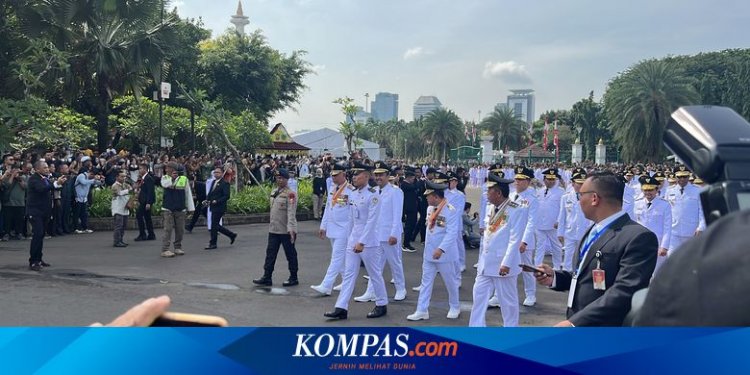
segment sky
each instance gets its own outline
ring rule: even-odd
[[[463,120],[474,121],[490,112],[497,103],[505,103],[510,89],[535,89],[536,118],[546,110],[569,109],[593,90],[596,100],[600,99],[608,81],[629,67],[644,59],[750,47],[750,1],[642,0],[527,0],[523,1],[439,0],[242,0],[244,13],[249,19],[248,31],[260,29],[271,46],[285,53],[304,49],[314,72],[304,80],[307,87],[297,105],[274,116],[270,124],[282,122],[291,133],[325,127],[336,129],[343,118],[339,106],[331,101],[347,95],[364,108],[366,92],[372,101],[377,92],[399,93],[399,119],[411,121],[413,104],[420,95],[436,95],[445,108],[453,110]],[[170,2],[182,17],[201,18],[215,37],[233,26],[228,22],[237,9],[238,0],[179,0]]]

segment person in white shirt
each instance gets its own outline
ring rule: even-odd
[[[312,285],[311,288],[324,295],[330,295],[336,279],[341,273],[343,277],[346,252],[347,239],[351,233],[352,219],[351,198],[355,188],[346,181],[346,166],[337,164],[332,167],[331,176],[333,183],[332,187],[329,191],[327,198],[326,208],[323,214],[319,231],[319,238],[329,238],[332,248],[331,259],[323,280],[319,285]]]
[[[672,220],[670,203],[658,196],[658,182],[652,177],[642,176],[640,182],[644,197],[635,202],[635,216],[634,220],[656,234],[659,245],[655,273],[656,273],[666,259],[670,244]]]
[[[671,236],[668,251],[668,256],[678,249],[682,243],[693,237],[698,236],[706,227],[705,220],[700,199],[700,189],[694,185],[689,183],[690,171],[683,165],[675,168],[674,172],[677,179],[677,184],[669,188],[666,197],[672,208],[672,223]]]
[[[573,190],[562,197],[558,219],[558,225],[557,232],[558,238],[563,245],[563,269],[572,273],[572,261],[574,254],[577,250],[583,237],[588,229],[593,223],[584,216],[579,203],[580,200],[579,193],[581,187],[587,177],[583,169],[577,168],[572,176],[571,183]]]
[[[519,323],[518,290],[517,283],[521,260],[518,249],[521,238],[525,229],[528,206],[514,202],[509,199],[509,185],[514,181],[502,179],[494,173],[489,176],[487,196],[490,203],[488,216],[484,219],[486,228],[483,239],[483,246],[480,252],[477,273],[473,289],[473,303],[470,317],[469,326],[476,327],[486,326],[485,317],[489,298],[494,289],[497,293],[504,327],[517,327]]]
[[[542,172],[544,185],[545,187],[539,190],[537,198],[539,203],[537,212],[539,216],[537,222],[536,235],[537,244],[534,264],[539,264],[543,263],[545,254],[549,252],[552,256],[553,264],[554,269],[562,269],[562,247],[557,237],[558,221],[562,196],[564,193],[563,189],[558,186],[558,175],[555,169],[551,168]]]
[[[111,189],[112,193],[111,212],[114,218],[114,225],[113,238],[114,240],[113,247],[126,247],[129,245],[123,241],[124,232],[127,226],[127,222],[130,212],[129,208],[127,206],[132,191],[132,187],[126,183],[127,174],[125,171],[121,171],[116,175],[116,180]]]

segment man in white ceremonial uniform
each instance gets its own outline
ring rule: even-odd
[[[359,162],[355,162],[351,170],[354,175],[353,182],[356,190],[352,194],[350,201],[352,205],[353,226],[348,238],[345,259],[345,270],[343,278],[342,287],[333,311],[326,312],[324,316],[331,319],[348,319],[348,305],[354,289],[361,263],[363,263],[370,277],[376,297],[376,306],[366,317],[371,318],[378,318],[386,315],[388,300],[380,266],[383,253],[377,235],[377,222],[380,204],[377,192],[367,184],[370,178],[370,167]]]
[[[542,264],[546,253],[552,254],[553,267],[556,269],[562,269],[562,247],[557,235],[558,223],[561,201],[564,191],[558,184],[559,179],[556,169],[550,168],[542,172],[543,178],[544,188],[538,191],[538,208],[537,212],[539,216],[537,220],[536,237],[537,242],[535,258],[533,264]]]
[[[445,192],[445,197],[452,206],[462,210],[466,202],[466,197],[464,193],[457,189],[458,183],[458,177],[454,172],[450,172],[446,175],[448,182],[448,188]],[[456,272],[457,282],[460,288],[462,279],[461,275],[464,270],[465,272],[466,265],[465,261],[466,255],[465,245],[462,236],[459,235],[457,239],[458,258],[456,264]],[[463,221],[461,220],[458,224],[460,228],[458,233],[462,233],[463,229]]]
[[[628,214],[632,220],[635,220],[634,206],[636,198],[636,190],[633,186],[632,182],[634,174],[628,170],[623,173],[625,184],[623,195],[623,199],[622,210]]]
[[[577,250],[583,237],[588,229],[593,225],[593,222],[585,218],[580,205],[579,191],[587,176],[582,168],[578,168],[573,172],[571,183],[573,190],[562,197],[558,220],[557,236],[563,245],[563,270],[573,272],[572,262],[574,254]]]
[[[326,206],[318,233],[321,239],[326,237],[330,240],[332,248],[331,260],[323,280],[320,284],[311,286],[311,288],[326,296],[331,294],[335,281],[340,273],[343,278],[347,240],[351,232],[352,224],[352,208],[350,201],[355,188],[346,181],[346,166],[337,164],[332,167],[331,175],[333,180],[333,187],[328,194]]]
[[[504,327],[517,327],[519,322],[519,312],[517,282],[520,271],[521,256],[518,247],[524,231],[528,207],[509,200],[509,186],[514,180],[505,180],[494,174],[490,174],[489,179],[488,195],[490,203],[490,210],[486,220],[486,228],[482,242],[484,243],[479,258],[477,273],[473,289],[473,303],[469,323],[471,327],[486,327],[486,321],[485,317],[490,296],[495,290],[497,293]]]
[[[389,168],[386,163],[379,161],[374,164],[374,172],[380,208],[377,223],[377,235],[383,254],[379,267],[381,271],[381,279],[386,261],[391,271],[396,289],[394,300],[399,301],[405,299],[406,295],[405,279],[404,274],[401,253],[402,253],[399,241],[403,232],[402,220],[403,208],[403,193],[398,187],[394,187],[389,181]],[[362,302],[375,301],[374,283],[369,278],[367,289],[363,295],[354,298],[355,301]]]
[[[677,179],[677,183],[668,189],[666,199],[670,204],[672,208],[672,223],[670,243],[668,249],[668,256],[671,256],[675,250],[679,248],[681,244],[693,237],[699,235],[706,227],[705,220],[700,199],[700,188],[694,185],[689,183],[690,171],[683,165],[675,168],[674,174]]]
[[[213,173],[211,173],[211,177],[206,180],[205,186],[205,190],[206,196],[212,191],[215,183],[218,184],[218,179],[215,178]],[[211,206],[206,206],[206,220],[207,230],[209,231],[211,230],[212,216]],[[220,225],[223,225],[223,218],[219,222]]]
[[[671,236],[672,219],[671,212],[672,208],[668,202],[658,196],[658,182],[652,177],[644,176],[640,178],[640,184],[644,197],[636,201],[635,208],[635,216],[634,220],[648,229],[656,235],[658,242],[658,255],[654,275],[667,257]]]
[[[451,206],[443,195],[447,185],[427,181],[425,194],[427,197],[429,206],[427,211],[426,238],[423,256],[422,278],[416,312],[406,317],[412,321],[429,319],[429,307],[434,281],[437,273],[439,272],[447,289],[449,306],[448,319],[457,319],[460,314],[460,307],[458,286],[455,276],[455,263],[458,258],[458,251],[456,245],[456,238],[460,236],[459,227],[457,223],[461,223],[461,209]]]
[[[516,168],[514,179],[516,187],[516,192],[511,195],[511,200],[519,204],[527,205],[529,207],[526,221],[526,227],[519,247],[522,257],[522,263],[531,265],[534,261],[533,256],[536,245],[535,235],[537,226],[538,214],[538,203],[534,190],[529,188],[534,172],[528,168],[524,167]],[[534,306],[536,302],[536,280],[533,274],[524,271],[522,274],[524,284],[525,298],[523,304],[525,306]]]

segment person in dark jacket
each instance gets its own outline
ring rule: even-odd
[[[230,187],[223,177],[224,173],[223,169],[219,167],[213,171],[214,179],[210,187],[203,205],[210,208],[212,215],[211,220],[210,241],[209,246],[204,249],[208,250],[217,249],[217,239],[219,232],[230,238],[230,244],[234,244],[237,234],[227,229],[221,225],[221,219],[226,211],[227,203],[230,197]]]
[[[415,174],[413,170],[407,169],[405,173],[405,179],[400,185],[404,195],[403,211],[404,215],[404,236],[402,250],[406,252],[415,252],[416,250],[411,244],[416,235],[417,225],[417,214],[419,210],[419,198],[417,194],[417,186],[415,183]]]
[[[324,176],[322,169],[318,168],[312,181],[313,185],[313,208],[314,218],[318,221],[321,217],[321,211],[326,202],[327,192],[326,179]]]
[[[26,213],[30,220],[32,225],[32,237],[30,248],[29,268],[34,271],[41,271],[43,267],[48,267],[51,265],[43,261],[43,242],[45,235],[45,227],[52,214],[52,193],[54,189],[63,185],[67,179],[64,175],[53,182],[48,179],[49,172],[49,168],[46,162],[39,160],[34,165],[34,173],[29,177],[27,195]]]
[[[134,239],[136,241],[155,240],[155,236],[151,214],[151,207],[155,202],[156,198],[155,193],[155,180],[148,170],[148,164],[143,163],[139,167],[139,172],[140,176],[137,182],[138,198],[138,206],[136,212],[136,218],[139,230],[139,236]]]
[[[67,164],[62,164],[60,168],[61,176],[67,176],[67,179],[63,185],[61,191],[61,218],[60,222],[62,231],[65,234],[69,234],[73,233],[72,220],[73,207],[75,198],[75,190],[74,186],[76,177],[76,173],[74,171],[70,170]]]

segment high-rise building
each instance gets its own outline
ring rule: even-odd
[[[442,105],[438,98],[434,96],[420,96],[414,104],[413,109],[414,120],[417,120],[438,108],[442,108]]]
[[[533,92],[535,91],[531,89],[519,89],[515,90],[509,90],[513,93],[507,96],[507,106],[513,111],[516,118],[524,121],[528,124],[533,123],[535,114],[534,111],[534,97]]]
[[[241,35],[245,35],[245,28],[249,23],[249,17],[244,15],[241,1],[239,1],[237,10],[236,14],[231,16],[230,22],[235,26],[237,33]]]
[[[371,102],[371,112],[374,120],[385,122],[398,119],[398,94],[381,92],[375,95],[375,100]]]

